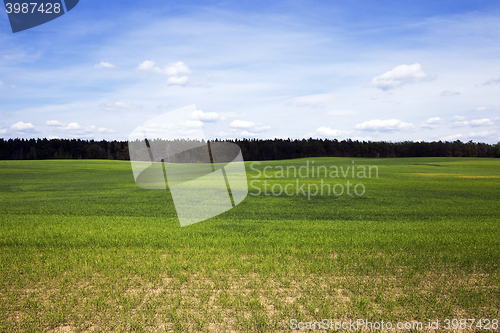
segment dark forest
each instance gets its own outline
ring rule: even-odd
[[[256,139],[222,140],[228,142],[234,142],[241,148],[244,160],[250,161],[257,160],[276,160],[315,157],[433,157],[500,157],[500,143],[494,145],[470,141],[466,142],[457,141],[449,142],[414,142],[410,141],[398,142],[378,142],[364,141],[316,139],[311,138],[299,140],[284,139],[264,140]],[[56,159],[96,159],[129,160],[128,141],[102,141],[71,139],[0,139],[0,160],[33,160]]]

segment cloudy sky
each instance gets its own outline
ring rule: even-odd
[[[407,1],[400,0],[306,1],[173,1],[83,0],[70,12],[42,26],[12,34],[6,12],[0,13],[0,138],[69,138],[125,140],[135,127],[166,112],[195,104],[197,111],[185,115],[196,124],[203,122],[206,138],[325,138],[400,141],[469,140],[493,143],[500,141],[500,2],[491,0]]]

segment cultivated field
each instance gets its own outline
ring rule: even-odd
[[[377,322],[423,322],[422,331],[427,331],[428,321],[439,321],[439,327],[444,331],[446,319],[476,319],[467,323],[467,331],[495,332],[493,319],[500,319],[500,159],[431,158],[383,159],[309,158],[309,178],[286,174],[286,166],[294,166],[305,174],[306,159],[247,164],[250,195],[236,208],[209,220],[180,228],[169,191],[140,189],[134,182],[129,162],[93,160],[0,161],[0,332],[112,332],[219,331],[256,332],[290,331],[293,325],[330,319],[340,322],[361,318]],[[364,185],[364,195],[319,195],[307,197],[307,186],[321,185],[321,179],[338,193],[347,183]],[[339,179],[328,176],[312,177],[313,167],[325,166],[329,172],[339,167]],[[366,166],[366,178],[359,178],[360,166]],[[295,187],[297,181],[305,186],[305,195]],[[289,184],[288,193],[275,196]],[[368,166],[372,166],[372,176],[368,178]],[[264,182],[268,183],[266,196]]]

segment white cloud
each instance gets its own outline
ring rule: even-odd
[[[171,63],[168,67],[166,67],[164,73],[168,76],[178,76],[176,77],[189,75],[192,73],[191,72],[187,65],[182,62]]]
[[[51,126],[65,126],[62,123],[56,120],[48,120],[47,122],[46,120],[46,125]]]
[[[367,121],[360,124],[355,124],[355,129],[361,130],[374,131],[394,131],[408,129],[415,127],[410,123],[406,123],[400,120],[396,119],[383,120],[377,119]]]
[[[494,124],[491,120],[487,118],[482,118],[484,119],[477,119],[473,120],[470,122],[471,126],[485,126],[494,125]]]
[[[144,107],[140,104],[123,102],[116,102],[114,103],[103,103],[100,105],[106,109],[104,110],[112,111],[121,109],[134,110],[138,109],[142,109]]]
[[[334,137],[338,136],[342,133],[340,130],[332,129],[329,127],[320,127],[316,130],[315,134],[320,135],[318,136]]]
[[[491,79],[487,81],[482,84],[482,86],[495,85],[500,83],[500,79]]]
[[[115,66],[108,62],[100,62],[100,63],[95,65],[94,68],[115,68]]]
[[[60,122],[56,120],[50,120],[45,123],[49,126],[55,127],[59,130],[83,132],[90,132],[94,130],[96,128],[93,125],[85,128],[76,122],[72,122],[68,124],[65,124]]]
[[[73,123],[69,123],[68,125],[61,128],[61,129],[68,130],[76,130],[81,129],[81,127],[78,123],[74,122]]]
[[[95,125],[83,126],[76,122],[72,122],[68,124],[65,124],[55,120],[51,120],[46,122],[46,124],[53,127],[53,131],[63,131],[67,134],[55,135],[53,132],[46,137],[52,138],[71,137],[79,136],[77,137],[94,137],[95,139],[96,134],[110,133],[114,133],[114,130],[109,129],[105,127],[101,127],[97,130]]]
[[[252,122],[245,121],[239,120],[234,120],[234,121],[230,123],[230,127],[237,128],[249,128],[254,126],[255,124]]]
[[[181,62],[172,63],[168,66],[163,69],[155,65],[154,61],[147,60],[142,63],[136,68],[138,70],[155,73],[162,74],[168,76],[167,84],[172,85],[187,85],[191,71],[185,63]]]
[[[101,133],[113,133],[116,132],[112,129],[109,129],[105,127],[102,127],[98,129],[98,132]]]
[[[461,116],[456,116],[452,118],[455,120],[452,124],[455,127],[471,126],[475,127],[480,126],[487,126],[494,125],[494,124],[490,119],[486,118],[480,119],[476,119],[469,121],[465,120],[465,118]]]
[[[216,121],[220,119],[220,117],[217,113],[213,112],[203,112],[202,110],[198,110],[193,112],[192,113],[192,117],[201,121],[206,122],[211,122]]]
[[[167,83],[169,85],[183,85],[187,84],[188,80],[188,76],[177,77],[173,76],[168,78]]]
[[[243,131],[238,134],[241,136],[255,136],[258,134],[246,131]]]
[[[16,89],[18,87],[15,85],[11,85],[12,90],[13,89]]]
[[[260,124],[257,124],[253,122],[239,120],[235,120],[229,124],[234,129],[243,129],[245,130],[239,134],[242,135],[249,135],[253,136],[257,134],[254,133],[258,133],[267,131],[271,129],[271,126],[264,125]]]
[[[0,86],[4,84],[1,80],[0,82]]]
[[[460,95],[461,93],[459,92],[447,90],[444,91],[443,90],[440,96],[443,97],[448,97]]]
[[[466,118],[462,116],[454,116],[452,119],[455,121],[451,124],[455,127],[459,127],[468,126],[469,124],[469,122],[465,120]]]
[[[430,118],[421,124],[421,127],[428,128],[434,128],[438,127],[438,125],[443,123],[445,121],[439,117],[432,117]]]
[[[27,123],[20,121],[16,123],[12,125],[11,125],[9,129],[4,129],[0,130],[0,134],[6,134],[10,132],[16,132],[21,134],[23,133],[27,133],[35,131],[35,126],[31,123]]]
[[[19,131],[23,131],[30,130],[34,129],[34,125],[31,123],[25,123],[21,121],[14,124],[9,128],[12,130]]]
[[[155,63],[156,62],[147,60],[142,63],[141,62],[137,68],[137,70],[147,71],[151,72],[162,73],[162,72],[161,68],[155,66]]]
[[[370,85],[377,88],[385,91],[402,87],[403,85],[422,82],[428,81],[432,80],[432,77],[422,71],[420,63],[416,63],[412,65],[402,65],[398,66],[391,70],[381,75],[376,77],[372,80]]]
[[[80,124],[76,122],[72,122],[68,124],[65,124],[60,122],[56,120],[50,120],[45,123],[49,126],[56,127],[57,130],[68,131],[79,133],[89,133],[94,131],[95,130],[95,126],[93,125],[86,127],[81,126]]]
[[[433,118],[429,118],[425,123],[430,124],[436,124],[441,123],[444,121],[439,117],[431,117]]]
[[[474,110],[477,111],[486,111],[489,109],[487,107],[481,106],[482,107],[478,107]]]

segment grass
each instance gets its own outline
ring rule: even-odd
[[[362,183],[367,191],[362,195],[319,195],[308,198],[302,195],[264,195],[263,180],[277,188],[297,180],[278,177],[279,166],[305,166],[307,160],[271,161],[253,165],[247,161],[248,181],[255,181],[248,197],[236,208],[204,222],[181,228],[168,190],[145,190],[135,185],[129,162],[107,161],[0,161],[0,332],[98,332],[233,331],[252,332],[289,331],[291,318],[301,322],[365,318],[374,321],[442,321],[447,318],[500,319],[500,209],[500,159],[417,158],[411,159],[371,159],[315,158],[315,166],[363,166],[378,166],[379,178],[324,178],[328,184]],[[319,184],[320,178],[300,178],[302,184]]]

